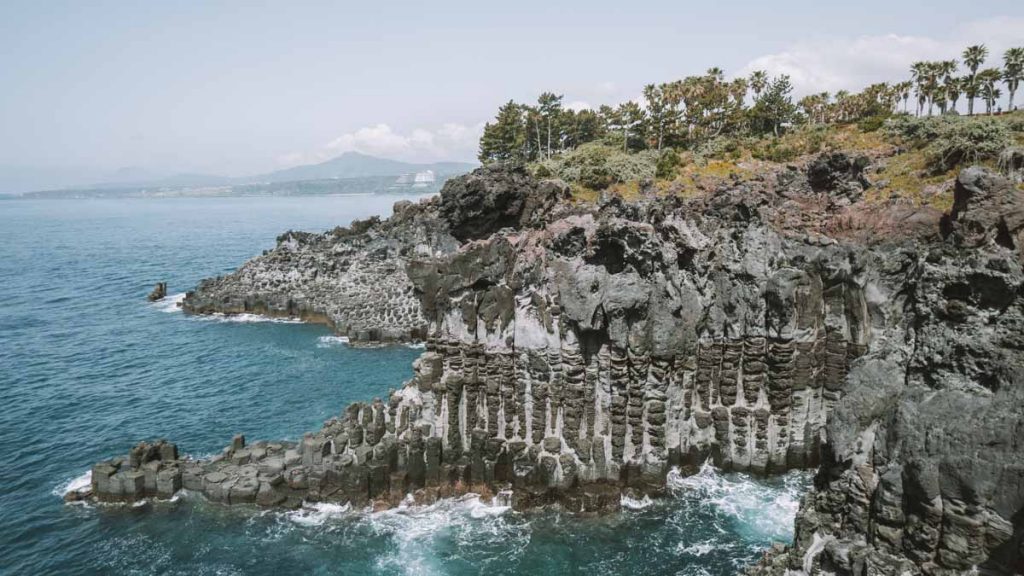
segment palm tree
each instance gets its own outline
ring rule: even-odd
[[[760,94],[766,87],[768,83],[768,74],[763,70],[757,70],[752,73],[750,77],[750,86],[755,95],[755,99],[759,98]]]
[[[835,111],[833,121],[841,122],[845,123],[849,107],[849,102],[851,96],[849,92],[845,90],[836,91],[833,107]]]
[[[992,114],[996,100],[1001,96],[1001,92],[996,86],[1002,77],[1002,72],[996,68],[989,68],[981,71],[977,74],[977,78],[980,84],[980,89],[981,95],[986,104],[986,113],[990,115]]]
[[[927,89],[926,85],[929,72],[929,62],[919,61],[911,64],[911,73],[912,81],[917,99],[917,108],[916,115],[920,117],[924,104],[927,100]]]
[[[1008,110],[1013,112],[1013,100],[1020,83],[1024,78],[1024,47],[1015,47],[1007,50],[1004,54],[1004,61],[1003,80],[1007,87],[1009,97],[1008,102]]]
[[[952,80],[958,65],[956,59],[936,62],[934,66],[936,74],[936,82],[940,79],[943,81],[940,87],[937,83],[935,92],[939,102],[940,112],[943,115],[947,110],[947,100],[953,100],[949,97]]]
[[[829,92],[825,91],[817,94],[818,104],[819,123],[827,123],[827,114],[831,96]]]
[[[944,86],[946,97],[950,103],[949,110],[956,111],[958,101],[962,94],[963,88],[963,79],[958,77],[947,77]]]
[[[911,92],[913,85],[910,81],[904,81],[897,84],[896,87],[900,99],[902,99],[904,104],[903,109],[904,113],[908,112],[907,111],[907,105]]]
[[[988,50],[983,44],[970,46],[964,50],[962,57],[965,65],[971,73],[967,76],[968,80],[967,86],[965,86],[965,94],[968,98],[968,114],[973,116],[973,102],[980,88],[977,78],[977,70],[985,60],[988,54]]]

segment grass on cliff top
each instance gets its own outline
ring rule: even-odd
[[[661,158],[651,151],[635,154],[626,162],[621,151],[588,149],[585,162],[580,159],[547,161],[547,167],[559,166],[559,161],[573,169],[566,174],[586,176],[570,180],[574,198],[580,202],[595,202],[603,195],[613,194],[629,200],[648,194],[690,197],[711,193],[718,188],[764,177],[787,164],[803,164],[821,153],[838,151],[869,156],[872,160],[867,177],[876,184],[865,195],[866,202],[888,202],[897,198],[919,206],[928,205],[944,211],[952,206],[952,188],[956,175],[964,165],[978,163],[995,169],[995,153],[1008,145],[1024,145],[1024,111],[997,116],[925,118],[895,117],[896,127],[858,124],[800,126],[779,137],[752,138],[746,137],[714,139],[695,150],[663,152]],[[949,166],[937,160],[949,157],[951,151],[958,154]],[[603,163],[601,159],[613,157],[615,162]],[[907,133],[920,137],[905,137]]]

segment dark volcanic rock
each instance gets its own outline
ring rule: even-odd
[[[154,287],[152,291],[148,294],[147,299],[152,302],[157,301],[162,299],[166,296],[167,292],[167,286],[165,282],[158,282]]]
[[[809,164],[807,170],[807,178],[811,188],[817,192],[826,192],[846,203],[856,202],[861,198],[863,191],[871,185],[864,173],[869,163],[869,159],[865,156],[858,156],[852,157],[842,152],[834,152],[820,155]]]
[[[280,235],[276,248],[252,260],[230,275],[205,280],[183,300],[182,307],[186,312],[196,314],[220,313],[229,314],[254,313],[279,317],[290,317],[327,324],[353,341],[407,341],[423,339],[426,323],[405,271],[406,262],[411,258],[440,255],[453,252],[459,244],[449,233],[446,222],[439,217],[436,198],[416,204],[406,201],[396,203],[394,217],[384,222],[375,217],[320,234],[290,232]]]
[[[274,250],[225,278],[206,281],[185,300],[190,311],[257,311],[326,319],[344,332],[427,340],[412,379],[385,400],[354,404],[298,444],[235,442],[216,458],[200,461],[154,459],[149,448],[94,469],[95,498],[121,500],[162,492],[180,471],[180,484],[218,502],[289,506],[305,500],[395,504],[411,493],[421,502],[465,491],[498,493],[518,507],[559,503],[574,511],[615,508],[621,492],[658,494],[671,466],[692,469],[708,458],[724,469],[767,473],[820,465],[814,488],[801,505],[794,545],[773,548],[754,572],[783,575],[787,570],[839,574],[953,574],[978,566],[998,574],[1021,571],[1024,497],[1024,274],[1021,253],[1021,191],[983,168],[966,170],[958,180],[955,207],[942,221],[925,211],[863,207],[859,192],[867,185],[861,160],[830,154],[808,168],[689,200],[653,197],[632,203],[613,198],[597,206],[564,202],[564,184],[536,182],[522,171],[487,168],[448,183],[439,198],[417,204],[399,203],[392,219],[360,223],[322,235],[288,233]],[[835,223],[848,209],[879,216],[861,218],[854,235]]]
[[[441,192],[441,214],[448,224],[453,236],[461,241],[484,238],[503,228],[517,229],[533,222],[539,222],[543,215],[555,205],[569,197],[568,187],[564,184],[554,181],[537,182],[522,168],[509,168],[494,166],[481,168],[466,176],[448,181]]]
[[[957,178],[954,190],[954,204],[946,224],[948,233],[955,235],[955,241],[968,246],[980,246],[993,242],[1010,249],[1015,249],[1024,255],[1024,191],[1005,178],[979,167],[965,169]]]
[[[958,177],[955,207],[947,219],[948,243],[922,246],[904,281],[904,320],[851,367],[844,391],[825,430],[827,439],[815,490],[805,499],[797,520],[797,537],[793,548],[763,561],[756,574],[783,574],[788,569],[839,574],[960,574],[978,568],[985,573],[1008,574],[1024,572],[1021,513],[1024,508],[1024,392],[1024,274],[1020,255],[999,230],[1020,230],[1015,216],[1024,206],[1020,193],[1008,181],[986,170],[972,167]]]

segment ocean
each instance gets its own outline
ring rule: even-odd
[[[770,479],[719,473],[709,466],[688,479],[670,475],[671,497],[659,500],[625,500],[622,513],[582,519],[553,511],[519,513],[472,497],[375,513],[329,504],[289,512],[214,505],[186,492],[170,502],[147,502],[137,506],[64,504],[60,496],[98,460],[126,452],[138,440],[168,438],[187,454],[207,455],[222,449],[236,432],[249,439],[298,439],[354,401],[383,397],[412,375],[411,364],[421,351],[410,347],[350,348],[323,327],[254,317],[187,317],[172,303],[202,278],[230,272],[247,259],[273,246],[277,235],[287,230],[321,231],[372,215],[387,215],[398,194],[313,197],[15,200],[0,203],[0,574],[243,574],[283,576],[293,574],[531,574],[639,574],[726,575],[755,559],[772,541],[789,541],[799,499],[809,485],[809,474],[796,472]],[[157,281],[167,281],[171,299],[151,304],[144,297]]]

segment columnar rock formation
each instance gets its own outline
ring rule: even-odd
[[[792,549],[770,554],[754,571],[759,574],[816,573],[853,574],[958,574],[974,571],[997,574],[1024,573],[1024,387],[1024,251],[1024,191],[982,169],[965,169],[956,183],[954,207],[943,223],[944,240],[891,254],[887,267],[905,269],[902,295],[905,318],[896,334],[878,341],[864,358],[853,364],[843,388],[844,393],[826,427],[827,439],[814,489],[804,500],[796,522],[797,536]]]
[[[485,169],[447,184],[439,199],[397,207],[393,218],[319,236],[290,233],[271,251],[224,279],[205,282],[185,300],[191,313],[252,311],[327,320],[343,332],[367,339],[423,338],[427,343],[412,380],[383,400],[355,404],[297,444],[236,441],[215,459],[198,461],[164,457],[166,448],[138,447],[139,458],[101,463],[94,471],[94,496],[114,500],[160,495],[173,479],[218,501],[296,505],[303,499],[395,504],[410,493],[422,500],[466,490],[505,492],[518,507],[554,502],[576,511],[616,507],[622,490],[660,491],[670,466],[693,467],[710,457],[724,469],[770,472],[821,465],[815,490],[803,502],[794,547],[768,555],[758,571],[827,570],[842,573],[937,573],[985,562],[1002,571],[1022,557],[1019,512],[1024,501],[1021,395],[1024,215],[1020,189],[983,169],[961,174],[954,209],[942,222],[934,211],[864,205],[865,161],[832,154],[802,170],[788,169],[696,199],[648,198],[629,203],[613,198],[595,205],[573,203],[560,182],[536,182],[519,170]],[[357,288],[392,285],[392,299]]]

